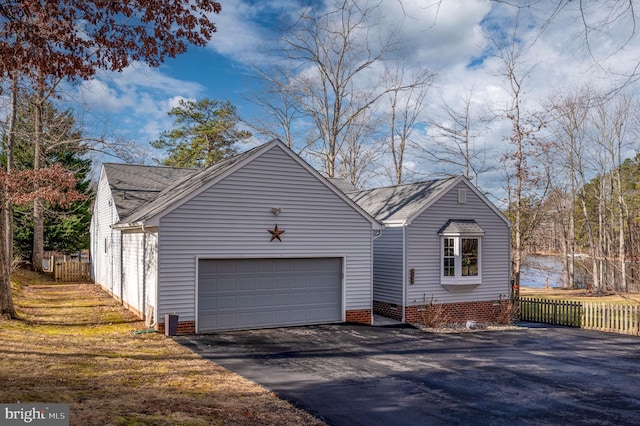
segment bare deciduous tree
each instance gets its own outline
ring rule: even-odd
[[[617,250],[618,265],[617,269],[619,273],[615,274],[615,267],[609,267],[610,276],[607,281],[609,286],[619,290],[628,291],[626,259],[626,242],[627,238],[626,227],[628,220],[628,207],[625,200],[621,174],[624,157],[628,143],[626,125],[631,113],[631,100],[625,96],[620,96],[611,102],[598,104],[591,120],[594,128],[592,139],[602,151],[601,158],[602,163],[601,180],[603,184],[607,181],[607,189],[600,194],[600,200],[606,204],[602,210],[608,214],[608,226],[601,226],[600,231],[607,229],[609,234],[600,239],[600,246],[605,239],[610,244],[603,256],[599,259],[604,262],[615,257]],[[613,245],[617,245],[617,249]]]
[[[433,118],[429,120],[430,132],[427,140],[417,146],[421,156],[441,168],[437,171],[442,174],[450,174],[452,169],[458,174],[462,171],[466,178],[478,185],[479,176],[491,169],[486,160],[492,154],[488,149],[477,146],[475,142],[485,134],[491,118],[473,110],[474,94],[473,89],[469,89],[454,106],[443,101],[443,117],[439,119]]]
[[[303,115],[291,92],[288,87],[287,71],[281,67],[276,65],[266,70],[254,67],[258,80],[262,83],[264,91],[250,94],[250,100],[260,107],[265,117],[254,119],[249,125],[259,134],[266,136],[270,139],[278,138],[286,144],[289,148],[296,149],[297,145],[295,142],[303,132],[304,128],[299,122]]]
[[[536,151],[543,147],[540,141],[535,138],[545,123],[538,113],[528,111],[524,101],[524,84],[529,74],[523,61],[523,56],[526,50],[517,37],[517,20],[513,32],[508,40],[491,39],[502,65],[501,74],[507,85],[509,96],[509,103],[502,112],[511,124],[511,133],[508,150],[502,159],[507,172],[508,214],[513,223],[512,234],[512,278],[516,295],[518,295],[520,284],[520,278],[525,252],[525,241],[531,234],[537,219],[537,205],[545,196],[539,194],[538,181],[534,167]]]
[[[576,236],[575,232],[576,222],[575,217],[577,188],[582,187],[584,180],[584,168],[586,141],[586,131],[590,110],[598,100],[596,95],[586,87],[571,93],[558,93],[552,96],[548,107],[553,116],[551,127],[553,142],[549,161],[545,162],[548,173],[548,180],[555,195],[553,203],[556,214],[555,221],[561,229],[562,238],[560,242],[563,266],[564,282],[564,287],[575,287],[575,277]]]
[[[353,134],[350,128],[362,126],[362,118],[388,90],[378,82],[375,70],[393,46],[394,32],[377,31],[381,24],[381,10],[378,5],[358,2],[354,0],[332,0],[327,8],[318,5],[305,8],[293,23],[283,31],[282,48],[272,53],[276,61],[287,64],[288,68],[279,73],[278,77],[269,79],[283,94],[277,108],[268,107],[279,116],[278,121],[289,127],[289,112],[294,111],[301,114],[299,120],[308,131],[306,141],[308,151],[316,154],[321,161],[324,173],[330,177],[336,176],[341,151],[349,134]],[[292,100],[296,106],[288,104]],[[388,34],[377,38],[381,34]]]
[[[426,69],[415,72],[408,72],[404,66],[386,67],[383,80],[389,89],[388,95],[389,103],[388,119],[389,139],[388,146],[393,164],[393,169],[390,173],[394,184],[402,184],[404,176],[404,160],[406,151],[419,119],[426,106],[425,101],[429,90],[433,82],[435,74]]]

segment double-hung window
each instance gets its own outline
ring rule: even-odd
[[[463,288],[457,286],[473,287],[481,283],[481,256],[483,231],[474,220],[450,220],[440,229],[439,234],[441,238],[441,284],[448,288]]]

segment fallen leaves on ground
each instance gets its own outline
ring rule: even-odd
[[[202,358],[162,335],[155,333],[132,333],[144,329],[144,324],[96,285],[59,283],[51,281],[46,275],[20,270],[14,277],[14,300],[21,320],[0,320],[0,384],[0,403],[27,402],[69,403],[71,425],[324,425],[320,420],[282,400],[264,388]]]

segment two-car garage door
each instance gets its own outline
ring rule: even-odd
[[[294,325],[315,324],[342,321],[342,258],[278,258],[276,259],[213,259],[199,260],[198,271],[198,332],[237,329],[262,328]]]

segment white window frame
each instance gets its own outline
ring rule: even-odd
[[[457,234],[455,235],[441,235],[440,242],[440,258],[441,280],[441,285],[445,286],[454,285],[458,285],[467,286],[471,285],[475,286],[481,284],[482,280],[482,237],[478,235],[471,235]],[[477,239],[478,243],[478,275],[472,276],[462,276],[462,262],[461,245],[462,239]],[[452,239],[454,242],[453,249],[454,247],[454,276],[445,276],[445,240]]]

